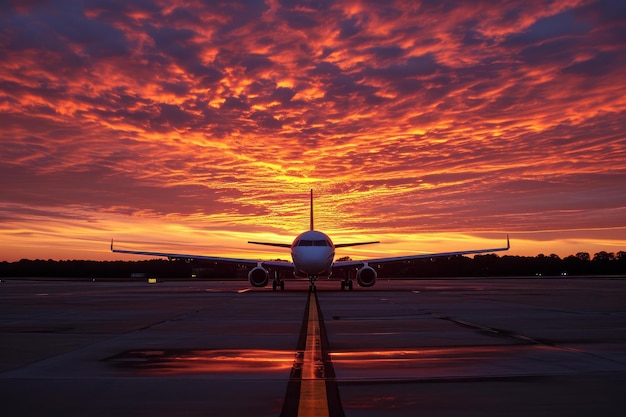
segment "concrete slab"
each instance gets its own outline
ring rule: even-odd
[[[626,373],[626,280],[591,278],[463,279],[378,282],[373,288],[342,292],[337,281],[318,283],[318,299],[324,319],[345,416],[474,416],[568,416],[585,415],[622,416],[626,405],[623,389]],[[302,324],[308,283],[287,281],[287,291],[274,293],[269,289],[250,289],[247,282],[214,281],[146,283],[8,281],[0,283],[0,399],[3,415],[78,416],[186,415],[275,416],[280,414]]]

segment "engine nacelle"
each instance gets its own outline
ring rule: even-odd
[[[377,277],[377,272],[370,266],[366,265],[357,271],[357,282],[359,286],[364,287],[370,287],[374,285],[376,281]]]
[[[269,278],[269,271],[268,271],[260,266],[258,266],[250,270],[248,274],[248,278],[250,283],[253,287],[264,287],[267,285]]]

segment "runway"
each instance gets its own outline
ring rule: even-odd
[[[78,416],[272,416],[303,415],[304,385],[314,392],[323,386],[330,401],[322,404],[330,415],[361,416],[622,416],[626,405],[626,278],[521,278],[379,281],[373,288],[339,291],[339,281],[319,282],[317,293],[310,297],[307,282],[286,281],[286,292],[250,288],[244,281],[169,281],[151,285],[143,282],[88,282],[13,280],[0,282],[0,399],[3,416]],[[314,303],[317,317],[309,311]]]

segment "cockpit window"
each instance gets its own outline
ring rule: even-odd
[[[302,239],[298,242],[297,246],[329,246],[328,242],[325,240],[310,240]]]

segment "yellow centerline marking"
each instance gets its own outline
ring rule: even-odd
[[[305,350],[303,357],[301,386],[298,413],[298,417],[306,417],[310,416],[321,417],[329,416],[327,395],[326,390],[326,381],[323,374],[324,366],[322,358],[321,336],[319,318],[315,293],[310,292],[309,297],[309,310]]]

